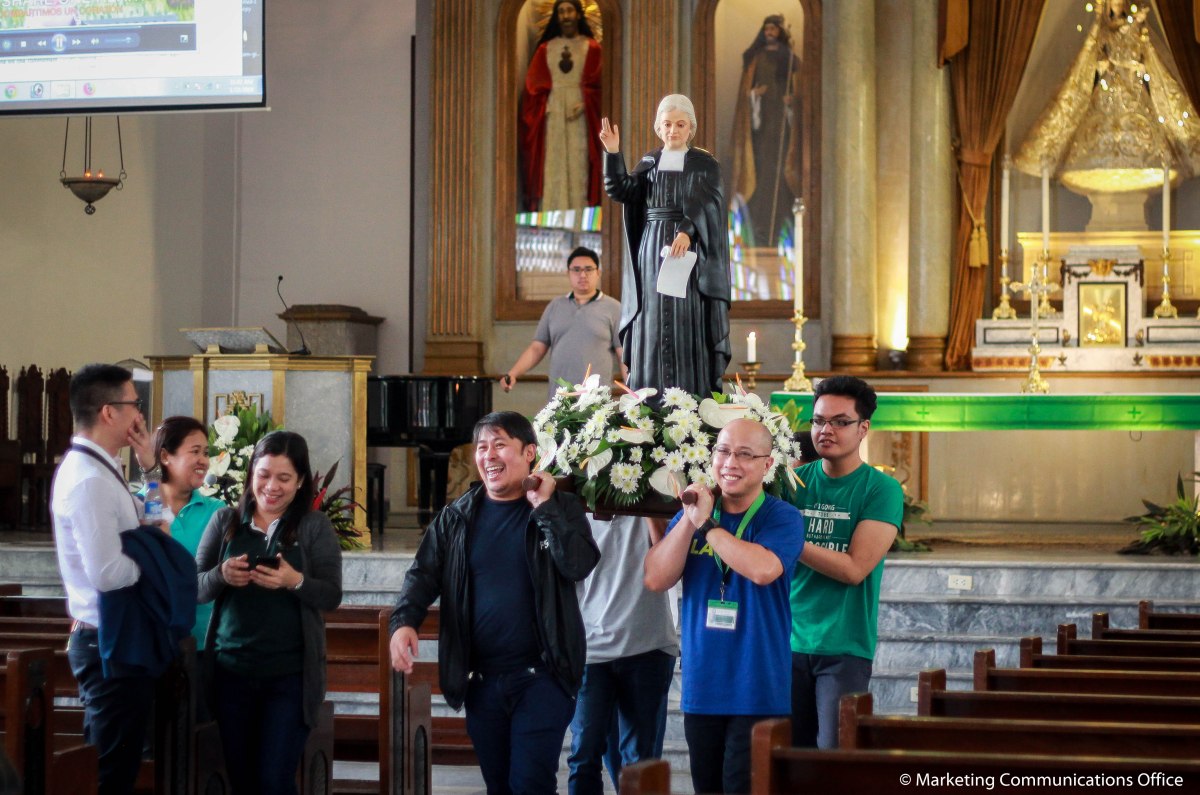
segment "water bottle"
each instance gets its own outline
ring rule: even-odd
[[[159,489],[159,485],[157,481],[150,481],[147,485],[144,501],[144,524],[151,525],[158,525],[163,519],[163,506]]]

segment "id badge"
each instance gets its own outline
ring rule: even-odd
[[[732,631],[736,629],[738,606],[736,602],[717,600],[708,600],[706,623],[706,628]]]

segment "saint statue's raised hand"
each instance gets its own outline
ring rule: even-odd
[[[619,130],[617,126],[610,123],[608,118],[601,119],[601,129],[599,135],[600,141],[608,153],[617,153],[619,150]]]

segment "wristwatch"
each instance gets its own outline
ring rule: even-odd
[[[703,537],[706,537],[707,533],[718,525],[710,518],[707,518],[695,532]]]
[[[300,589],[304,583],[304,578],[301,574],[301,578],[297,584],[290,589],[295,591]]]

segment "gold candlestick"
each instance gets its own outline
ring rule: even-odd
[[[1009,258],[1007,249],[1002,249],[1000,259],[1002,274],[1000,279],[1001,291],[1000,304],[993,311],[993,319],[1017,319],[1017,313],[1010,303],[1009,290],[1010,279],[1008,275],[1008,262]]]
[[[1155,309],[1153,314],[1155,318],[1178,318],[1178,309],[1172,305],[1170,298],[1170,286],[1169,263],[1170,253],[1168,248],[1164,248],[1163,255],[1162,296],[1161,302]],[[1198,317],[1200,317],[1200,311],[1198,311]]]
[[[795,326],[794,340],[791,346],[795,353],[792,374],[784,383],[784,391],[795,392],[812,392],[812,383],[805,375],[805,368],[803,360],[803,352],[806,348],[802,335],[802,328],[807,319],[800,310],[795,310],[793,318],[793,322]]]
[[[1058,284],[1049,279],[1048,271],[1048,267],[1050,260],[1050,253],[1048,249],[1043,249],[1041,257],[1042,277],[1040,282],[1043,288],[1038,305],[1038,316],[1042,318],[1054,317],[1056,313],[1049,301],[1049,295],[1057,290]]]
[[[1032,269],[1032,276],[1028,283],[1012,283],[1013,289],[1023,289],[1030,293],[1031,342],[1028,349],[1030,356],[1029,368],[1026,380],[1021,386],[1021,393],[1044,394],[1049,393],[1049,385],[1040,372],[1040,363],[1039,320],[1042,315],[1041,309],[1042,299],[1055,287],[1043,280],[1042,275],[1045,269],[1044,262],[1041,268],[1036,262]],[[1049,251],[1043,250],[1043,260],[1049,260]]]
[[[745,374],[744,380],[745,382],[745,387],[747,391],[753,391],[756,387],[756,378],[761,366],[761,362],[755,361],[753,362],[742,362],[741,365]]]

